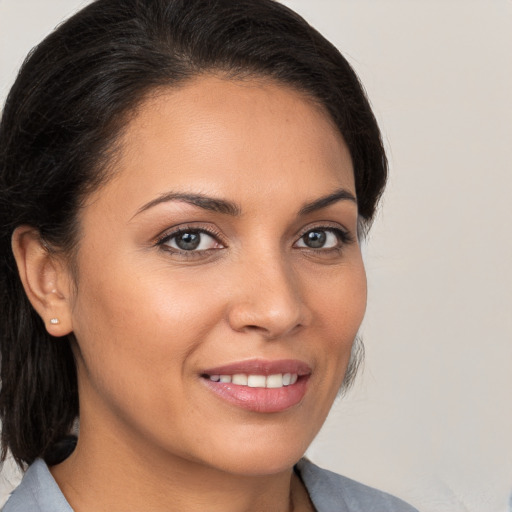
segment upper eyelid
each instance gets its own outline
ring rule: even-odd
[[[227,246],[226,238],[222,233],[220,229],[213,229],[206,227],[203,225],[197,225],[193,224],[181,224],[172,228],[170,228],[164,231],[155,238],[155,244],[160,245],[178,235],[189,231],[202,233],[212,237],[225,246]],[[293,243],[297,242],[308,232],[316,229],[319,230],[330,230],[336,232],[341,232],[350,241],[355,239],[351,231],[339,223],[332,221],[321,221],[318,223],[310,224],[300,229],[295,235],[296,238]]]
[[[302,234],[295,240],[294,244],[298,243],[308,233],[312,231],[329,231],[335,234],[335,235],[339,240],[342,246],[343,245],[352,243],[355,239],[353,235],[347,230],[345,228],[329,226],[319,226],[317,227],[310,228],[302,232]]]
[[[173,238],[181,233],[190,232],[196,232],[205,234],[214,238],[219,242],[225,245],[224,237],[222,237],[220,231],[208,229],[203,226],[185,225],[181,225],[173,228],[170,228],[164,231],[155,238],[155,244],[159,245]]]
[[[307,233],[316,229],[319,230],[329,230],[334,231],[341,232],[348,237],[353,238],[352,231],[341,224],[337,222],[324,221],[322,224],[322,222],[309,225],[299,230],[297,239],[299,239]]]

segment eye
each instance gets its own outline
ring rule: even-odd
[[[206,251],[212,249],[223,248],[224,246],[212,235],[203,230],[195,229],[181,229],[167,235],[159,241],[159,245],[166,247],[172,250],[190,252],[195,252]]]
[[[316,228],[308,231],[302,235],[300,239],[295,243],[296,247],[300,247],[312,249],[331,249],[340,248],[345,243],[349,242],[350,238],[349,234],[337,228]]]

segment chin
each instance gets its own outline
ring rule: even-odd
[[[219,467],[219,462],[216,463],[217,468],[225,472],[247,477],[264,476],[268,476],[277,474],[288,471],[299,461],[303,454],[284,454],[280,456],[271,456],[267,453],[259,453],[255,454],[245,454],[241,456],[236,460],[224,461],[223,465]]]
[[[216,457],[209,460],[208,464],[214,466],[223,471],[244,476],[262,476],[276,474],[290,470],[303,456],[311,441],[307,442],[298,440],[296,436],[287,436],[286,440],[279,440],[279,436],[270,439],[270,435],[266,442],[251,442],[235,445],[227,442],[218,453]]]

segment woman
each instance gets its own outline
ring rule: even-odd
[[[355,73],[336,49],[292,11],[270,0],[97,0],[59,27],[28,58],[6,102],[0,132],[1,207],[2,387],[0,398],[3,456],[10,450],[18,463],[29,470],[3,510],[7,512],[30,510],[331,511],[412,511],[403,501],[315,467],[302,456],[320,428],[339,390],[349,385],[357,366],[359,350],[354,342],[366,305],[366,284],[358,237],[369,227],[386,178],[386,162],[377,125]],[[80,420],[78,441],[71,435]]]

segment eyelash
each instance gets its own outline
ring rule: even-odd
[[[170,232],[166,232],[157,239],[156,245],[161,247],[162,250],[188,258],[200,257],[206,253],[224,248],[226,244],[222,240],[221,232],[213,229],[208,229],[203,227],[199,228],[194,226],[182,226],[182,227],[175,229]],[[169,243],[174,238],[186,233],[205,234],[211,237],[224,247],[214,249],[198,250],[182,250],[170,247],[165,244]]]
[[[205,254],[225,248],[226,244],[222,240],[223,237],[219,231],[202,227],[188,226],[184,226],[162,234],[156,241],[156,245],[168,252],[187,258],[191,258],[204,257]],[[339,242],[337,247],[324,248],[299,247],[300,249],[316,253],[324,253],[341,252],[345,246],[353,243],[356,240],[350,232],[341,228],[327,225],[320,225],[318,226],[309,226],[301,232],[294,245],[301,241],[305,235],[311,232],[329,232],[334,233]],[[167,244],[173,239],[184,233],[205,234],[213,238],[218,243],[223,247],[199,250],[182,250],[170,247]]]
[[[350,232],[337,226],[323,225],[318,226],[309,226],[302,231],[295,244],[302,240],[305,235],[311,232],[319,231],[320,232],[333,232],[338,240],[338,247],[324,248],[314,249],[316,248],[302,247],[304,249],[315,252],[331,253],[332,251],[341,252],[345,246],[352,244],[355,240],[355,239]]]

